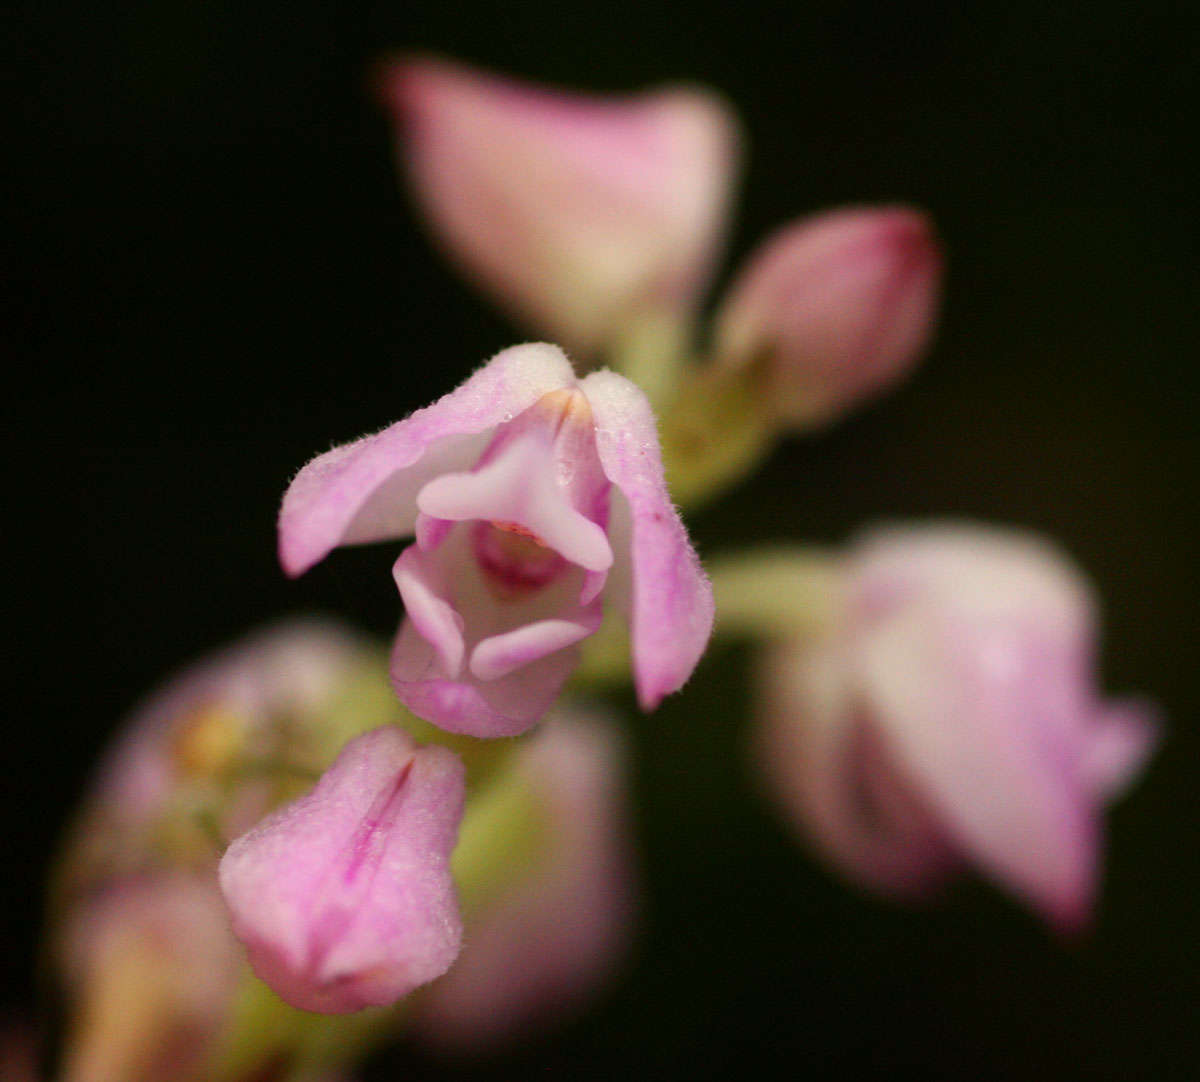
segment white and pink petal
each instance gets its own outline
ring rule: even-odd
[[[597,448],[603,470],[623,499],[614,501],[611,535],[618,561],[613,571],[615,602],[624,608],[630,624],[634,678],[640,704],[646,710],[654,709],[665,696],[679,689],[691,675],[711,636],[715,610],[712,589],[667,489],[653,410],[638,387],[611,371],[599,371],[580,382],[594,415]]]
[[[284,569],[293,577],[302,574],[337,546],[408,536],[416,530],[417,494],[428,482],[445,473],[470,468],[484,451],[495,428],[522,412],[550,391],[574,385],[574,374],[562,350],[546,344],[525,344],[501,352],[448,395],[378,433],[341,446],[314,459],[300,471],[285,493],[279,519],[279,556]]]

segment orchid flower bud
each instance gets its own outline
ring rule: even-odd
[[[780,230],[752,255],[718,311],[715,322],[714,355],[719,365],[735,368],[760,365],[762,403],[783,422],[800,428],[824,423],[902,378],[928,345],[934,327],[943,261],[929,221],[921,212],[901,207],[842,209],[806,219]]]
[[[69,998],[69,1016],[61,1077],[64,1082],[168,1082],[197,1077],[216,1047],[233,1000],[241,966],[241,952],[229,933],[222,900],[210,876],[163,870],[117,879],[76,904],[59,931],[57,951]]]
[[[880,890],[913,897],[929,892],[964,861],[975,864],[1065,932],[1080,928],[1089,917],[1098,878],[1102,808],[1134,778],[1158,738],[1155,715],[1144,703],[1102,701],[1094,686],[1096,618],[1090,591],[1074,568],[1044,543],[1021,534],[967,525],[883,530],[859,542],[845,560],[836,620],[816,639],[779,643],[770,649],[763,668],[765,694],[759,751],[773,794],[802,830],[852,878]]]
[[[723,232],[737,155],[734,124],[725,106],[711,94],[697,89],[669,88],[627,100],[592,98],[524,86],[430,58],[391,65],[383,74],[381,91],[401,130],[400,146],[418,203],[449,252],[477,282],[540,333],[587,357],[608,344],[624,322],[648,310],[690,310],[704,289]]]
[[[298,576],[337,546],[416,534],[416,543],[400,554],[393,571],[407,613],[393,651],[392,678],[398,697],[417,715],[449,731],[476,736],[514,735],[535,724],[551,705],[579,659],[579,644],[599,628],[604,607],[610,604],[630,622],[635,686],[643,709],[652,709],[687,680],[707,644],[714,614],[711,589],[666,489],[652,410],[639,389],[615,373],[600,370],[578,381],[560,349],[533,343],[505,350],[444,398],[381,432],[322,454],[297,474],[284,498],[279,525],[280,560],[287,573]]]
[[[529,790],[541,807],[540,843],[530,866],[468,918],[466,945],[454,967],[422,996],[414,1022],[415,1032],[425,1041],[446,1051],[471,1051],[511,1041],[578,1008],[601,988],[630,943],[634,902],[622,748],[617,732],[602,720],[580,714],[556,714],[518,750],[513,767],[518,783]]]
[[[309,794],[275,812],[230,845],[219,865],[220,885],[231,913],[234,933],[246,946],[254,972],[288,1003],[303,1009],[335,1014],[391,1003],[446,971],[458,953],[461,929],[449,862],[463,808],[464,768],[453,753],[436,745],[420,748],[401,729],[385,726],[353,739]]]

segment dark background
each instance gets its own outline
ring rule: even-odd
[[[758,801],[743,758],[749,651],[720,650],[703,664],[689,692],[637,724],[639,818],[649,895],[637,963],[596,1012],[542,1044],[464,1071],[480,1079],[532,1074],[677,1079],[887,1074],[889,1078],[1194,1078],[1200,1002],[1200,781],[1195,670],[1197,229],[1195,174],[1197,15],[1178,4],[906,3],[519,5],[158,0],[109,5],[25,0],[16,10],[7,101],[16,106],[4,300],[6,479],[9,692],[3,796],[2,956],[6,1005],[28,1003],[47,858],[95,755],[140,694],[182,662],[285,612],[323,608],[388,633],[397,617],[388,546],[341,553],[294,584],[274,564],[274,510],[290,473],[316,451],[391,421],[449,388],[494,351],[523,337],[453,275],[430,247],[395,180],[387,127],[365,88],[369,64],[388,50],[431,49],[523,77],[608,92],[684,78],[716,85],[741,109],[751,149],[732,246],[735,258],[784,219],[833,203],[902,199],[931,209],[951,257],[943,330],[930,360],[907,387],[824,437],[784,447],[746,487],[692,521],[703,553],[773,536],[837,541],[876,518],[956,515],[1015,523],[1053,534],[1092,574],[1105,600],[1104,682],[1113,690],[1148,690],[1163,701],[1171,733],[1144,782],[1112,815],[1108,880],[1094,937],[1066,947],[991,887],[968,881],[931,912],[912,913],[850,891],[817,866]],[[436,1066],[403,1049],[373,1063],[368,1079],[440,1077]]]

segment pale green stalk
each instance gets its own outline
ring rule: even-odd
[[[672,497],[683,506],[694,506],[711,499],[752,471],[773,447],[778,430],[761,400],[759,387],[752,368],[731,369],[712,365],[694,370],[679,382],[677,392],[661,412],[660,433],[665,471]]]
[[[717,609],[716,634],[771,638],[818,633],[834,620],[840,591],[840,560],[829,553],[815,547],[779,545],[761,548],[711,561],[708,570],[713,584]]]

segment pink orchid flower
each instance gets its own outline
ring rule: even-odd
[[[423,996],[414,1021],[417,1034],[429,1044],[448,1051],[472,1051],[513,1041],[572,1012],[597,994],[629,946],[633,928],[634,892],[623,747],[617,730],[601,718],[566,712],[553,715],[517,753],[516,767],[545,810],[545,842],[533,865],[468,924],[466,945],[454,967]]]
[[[229,846],[219,865],[220,885],[231,914],[234,934],[246,946],[252,969],[285,1001],[302,1009],[335,1014],[391,1003],[445,972],[459,953],[461,926],[449,863],[463,809],[465,770],[450,750],[435,746],[419,748],[403,730],[386,725],[352,739],[309,794],[273,813]]]
[[[1102,807],[1133,779],[1158,738],[1154,712],[1143,702],[1103,702],[1092,684],[1097,623],[1091,593],[1074,568],[1044,543],[1021,534],[965,526],[881,530],[855,547],[846,561],[838,625],[816,642],[778,644],[764,665],[765,691],[760,753],[773,793],[803,831],[851,877],[880,890],[914,897],[930,892],[964,861],[976,864],[1066,932],[1080,928],[1089,917],[1098,879]]]
[[[338,545],[414,535],[417,541],[398,558],[393,573],[407,612],[392,657],[392,680],[398,696],[415,713],[447,730],[477,736],[511,735],[529,728],[546,712],[578,661],[578,644],[598,630],[606,603],[618,607],[630,624],[634,677],[641,705],[648,711],[687,680],[706,645],[714,619],[711,588],[666,491],[652,410],[632,383],[606,370],[578,380],[558,347],[532,343],[504,350],[451,394],[377,434],[337,448],[315,459],[300,472],[285,495],[279,523],[280,559],[287,573],[298,576]]]
[[[695,88],[670,88],[623,100],[587,97],[529,87],[433,59],[415,59],[386,67],[380,90],[406,136],[400,144],[417,197],[441,241],[479,284],[541,333],[585,357],[606,346],[627,320],[649,310],[690,311],[700,298],[724,233],[726,210],[737,159],[737,134],[730,113],[713,94]]]
[[[765,382],[763,401],[781,420],[800,425],[825,422],[899,381],[926,349],[935,326],[943,259],[926,215],[906,207],[853,207],[819,214],[781,229],[750,256],[715,317],[714,357],[719,364],[733,366],[761,363]]]

